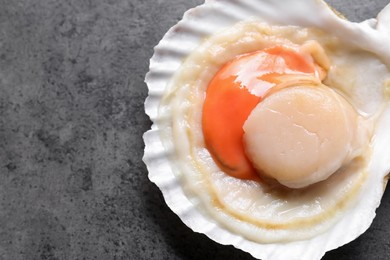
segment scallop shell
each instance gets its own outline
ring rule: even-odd
[[[146,112],[154,123],[149,131],[144,134],[145,148],[144,161],[149,172],[149,179],[159,187],[167,204],[180,218],[186,225],[196,232],[203,233],[213,240],[221,244],[234,246],[247,252],[260,259],[319,259],[328,251],[336,248],[353,240],[369,228],[375,215],[375,209],[379,206],[390,169],[390,153],[385,152],[390,145],[389,127],[390,123],[390,105],[386,107],[378,123],[373,143],[373,155],[369,167],[370,176],[359,195],[359,202],[353,211],[348,211],[330,230],[309,240],[292,242],[288,243],[288,250],[284,249],[287,244],[261,244],[250,241],[226,229],[216,221],[201,213],[192,199],[188,197],[172,169],[173,160],[171,156],[173,149],[169,147],[165,147],[161,139],[161,130],[158,126],[157,122],[170,119],[159,117],[159,105],[169,82],[186,57],[201,43],[202,39],[222,29],[233,25],[239,21],[254,17],[261,19],[274,24],[303,26],[302,27],[314,26],[346,40],[349,44],[376,54],[389,66],[390,62],[390,52],[387,47],[390,40],[390,5],[383,9],[376,19],[371,19],[361,23],[351,23],[337,15],[322,1],[314,0],[301,1],[297,0],[274,1],[270,0],[209,0],[204,4],[187,11],[181,21],[169,30],[154,50],[154,54],[150,61],[150,70],[146,77],[149,93],[145,103]],[[316,13],[316,15],[301,17],[305,13]]]

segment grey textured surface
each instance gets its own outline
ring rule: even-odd
[[[97,0],[93,1],[61,0],[0,0],[0,259],[252,259],[250,255],[228,246],[218,245],[203,235],[191,232],[166,206],[157,187],[148,181],[146,168],[142,162],[143,148],[142,134],[150,127],[150,121],[144,113],[143,102],[148,92],[143,80],[153,48],[166,31],[180,19],[185,10],[202,2],[201,0]],[[357,240],[326,255],[325,259],[390,259],[389,222],[390,192],[386,192],[372,227]],[[349,18],[358,21],[374,16],[388,1],[350,1],[328,1]]]

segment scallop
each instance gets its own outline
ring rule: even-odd
[[[361,23],[351,23],[333,11],[325,2],[314,0],[289,0],[283,1],[261,0],[221,0],[210,1],[187,12],[179,23],[168,31],[155,50],[146,79],[150,91],[144,107],[153,122],[152,129],[144,134],[145,146],[144,160],[149,172],[149,178],[159,186],[169,207],[194,231],[203,233],[218,243],[232,245],[247,252],[260,259],[320,259],[326,252],[350,242],[369,228],[381,199],[390,169],[390,154],[385,150],[390,144],[389,128],[390,124],[390,52],[386,46],[390,39],[390,30],[386,24],[390,16],[390,7],[386,7],[377,18]],[[303,15],[312,13],[316,16]]]

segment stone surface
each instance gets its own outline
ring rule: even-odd
[[[39,1],[17,0],[0,0],[0,259],[253,259],[250,255],[228,246],[219,245],[200,234],[193,233],[167,207],[158,188],[147,179],[147,171],[142,161],[143,147],[142,135],[151,125],[142,108],[148,90],[143,81],[154,46],[168,29],[180,19],[185,10],[202,2],[201,0],[86,0],[45,0]],[[390,192],[386,192],[373,225],[367,232],[355,241],[326,255],[324,259],[390,259],[389,231]],[[353,21],[360,21],[375,15],[388,1],[329,1]]]

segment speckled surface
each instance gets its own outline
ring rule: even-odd
[[[142,161],[143,147],[142,135],[151,125],[142,107],[148,91],[143,81],[154,46],[168,29],[178,21],[185,10],[202,2],[201,0],[96,0],[92,1],[64,0],[0,0],[0,259],[248,259],[253,259],[250,255],[228,246],[218,245],[203,235],[191,232],[166,206],[157,187],[148,181],[146,169]],[[386,192],[372,227],[357,240],[326,255],[324,259],[390,259],[390,192]],[[358,21],[374,16],[388,1],[345,1],[329,1],[349,18]]]

